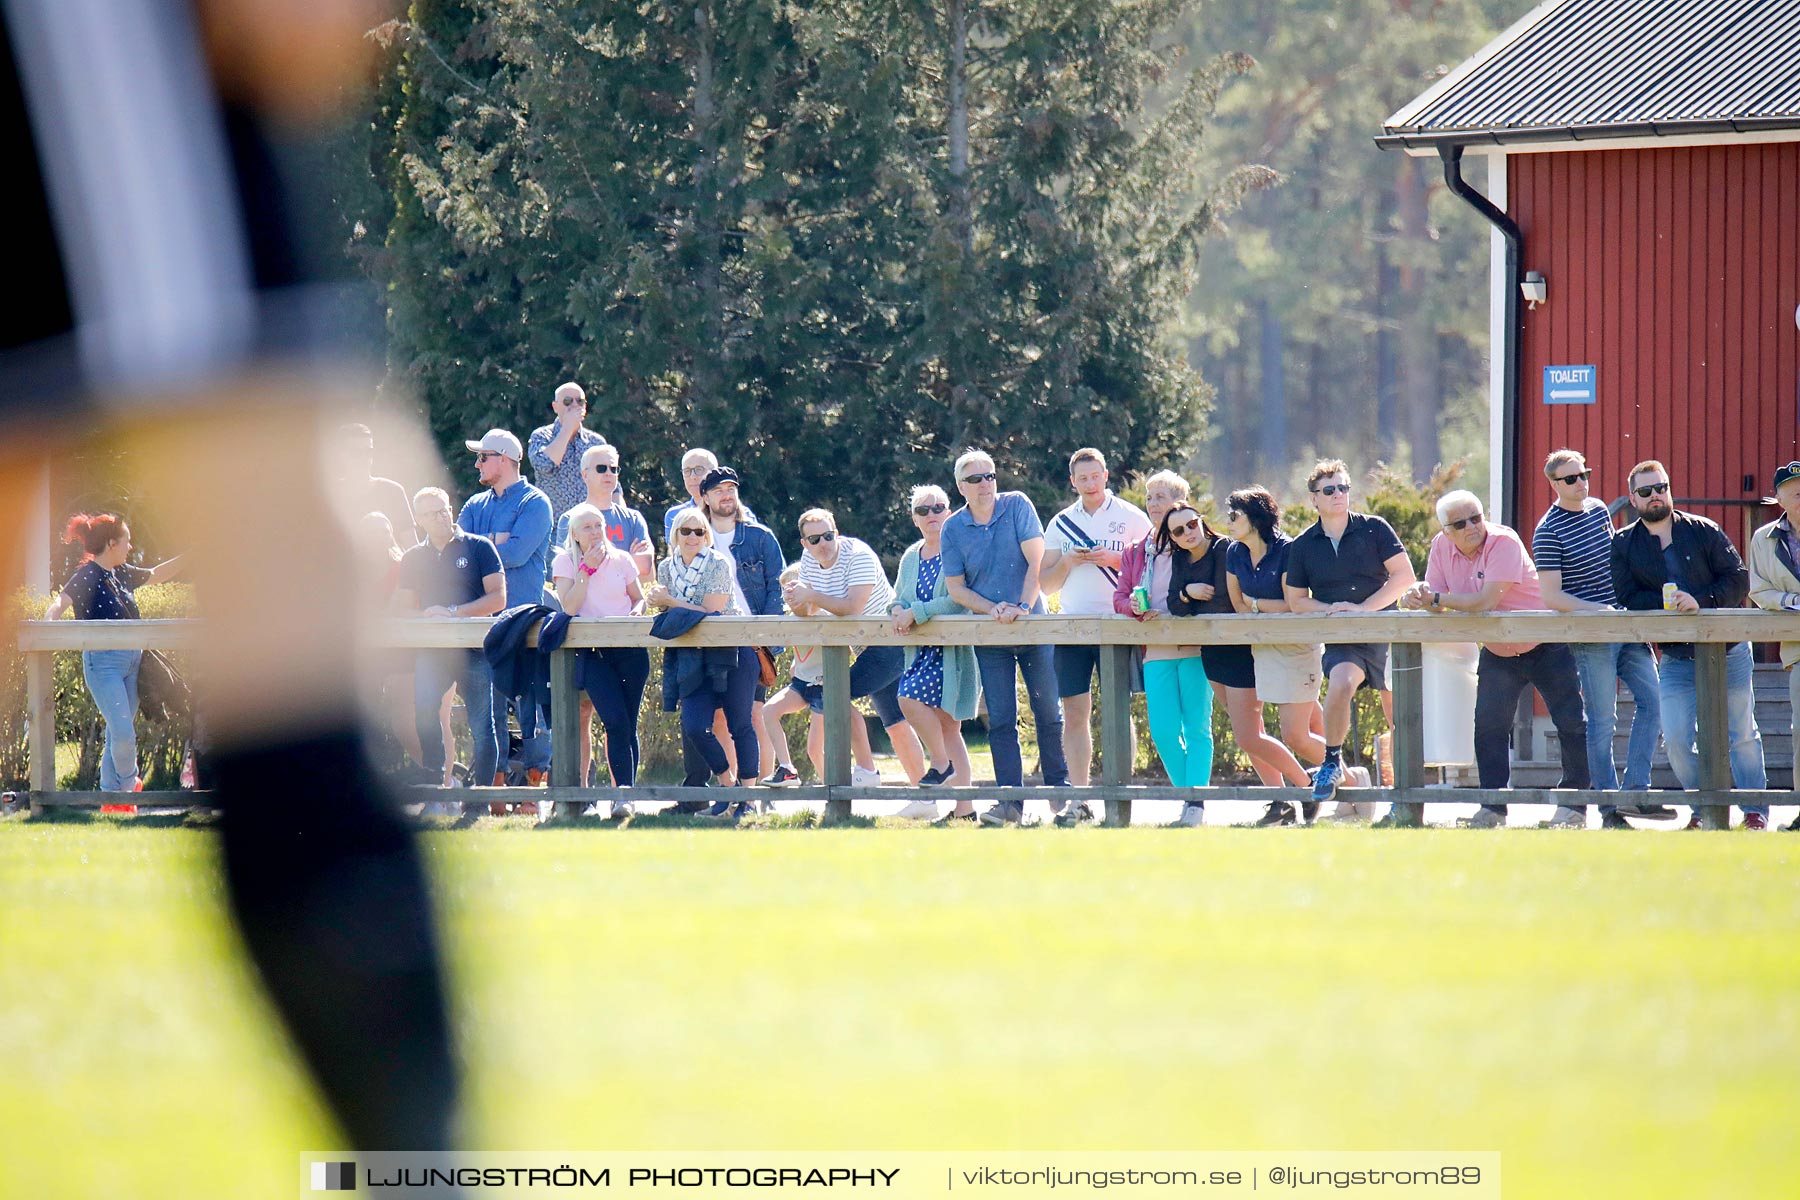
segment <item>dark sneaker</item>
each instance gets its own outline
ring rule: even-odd
[[[1317,769],[1315,774],[1312,795],[1313,802],[1317,804],[1334,800],[1343,775],[1342,760],[1328,760]]]
[[[1276,801],[1269,804],[1261,818],[1254,823],[1256,827],[1291,826],[1295,824],[1295,814],[1292,805],[1284,801]]]
[[[1800,833],[1800,815],[1797,815],[1794,821],[1787,826],[1783,827],[1784,831]]]
[[[1302,802],[1300,812],[1305,824],[1310,825],[1316,822],[1322,805],[1316,801],[1309,800]]]
[[[974,812],[959,814],[952,812],[941,817],[931,823],[935,827],[941,827],[962,824],[979,824],[979,816]]]
[[[1602,830],[1629,830],[1633,827],[1627,821],[1624,814],[1620,809],[1603,814],[1601,824]]]
[[[784,764],[778,764],[770,774],[760,781],[760,786],[771,788],[785,788],[798,786],[802,779],[794,768]]]
[[[696,815],[711,818],[716,818],[725,816],[731,807],[732,801],[722,799],[717,801]]]
[[[954,767],[941,769],[931,766],[920,778],[917,782],[917,786],[923,787],[944,786],[954,773]]]
[[[1640,819],[1671,820],[1678,815],[1672,807],[1661,804],[1633,804],[1631,805],[1620,805],[1616,811],[1626,816]]]
[[[1765,814],[1754,812],[1746,812],[1744,816],[1742,828],[1749,830],[1762,831],[1769,828]]]

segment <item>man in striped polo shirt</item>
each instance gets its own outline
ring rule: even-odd
[[[896,596],[880,558],[864,541],[838,533],[833,512],[818,507],[801,514],[798,525],[804,551],[799,560],[798,579],[783,589],[789,608],[802,603],[836,616],[886,617]],[[896,686],[904,664],[901,646],[877,645],[860,648],[849,671],[851,699],[870,697],[910,783],[925,774],[924,752],[900,708]],[[851,725],[853,757],[852,784],[871,787],[881,783],[861,714],[853,714]],[[823,686],[810,693],[800,689],[814,711],[823,712]],[[908,816],[927,815],[923,806]],[[936,803],[929,803],[930,815],[936,815]]]
[[[1561,448],[1548,455],[1543,469],[1557,498],[1534,530],[1532,546],[1544,605],[1554,611],[1617,611],[1609,555],[1614,526],[1605,503],[1589,495],[1591,471],[1580,452]],[[1628,791],[1648,791],[1652,760],[1660,735],[1659,681],[1655,661],[1647,644],[1571,643],[1580,677],[1587,732],[1587,751],[1593,787],[1615,791],[1620,785],[1613,758],[1618,682],[1623,679],[1637,706],[1630,732],[1623,786]],[[1615,805],[1601,806],[1603,828],[1627,828],[1624,818]],[[1633,805],[1625,811],[1640,816],[1673,816],[1672,810]]]
[[[1152,530],[1146,513],[1110,492],[1108,467],[1101,450],[1085,446],[1075,451],[1069,462],[1070,484],[1079,499],[1056,514],[1044,532],[1045,546],[1040,572],[1040,587],[1045,594],[1058,593],[1063,616],[1111,615],[1123,548],[1141,542]],[[1063,744],[1072,784],[1084,788],[1091,783],[1092,738],[1091,726],[1093,678],[1099,666],[1100,646],[1058,644],[1054,649],[1055,672],[1064,713]],[[1093,819],[1088,804],[1080,802],[1057,814],[1057,824],[1067,826]]]

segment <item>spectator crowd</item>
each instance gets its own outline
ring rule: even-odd
[[[878,552],[821,507],[800,514],[793,562],[741,493],[748,482],[707,448],[690,448],[679,461],[686,497],[661,515],[662,552],[621,488],[621,451],[588,425],[586,393],[573,381],[554,390],[551,420],[522,441],[498,427],[466,443],[479,487],[458,510],[437,486],[414,492],[376,474],[373,434],[358,424],[339,431],[387,612],[493,622],[484,649],[390,653],[383,661],[391,724],[421,783],[544,786],[552,759],[547,693],[515,682],[518,630],[535,627],[547,645],[563,621],[656,614],[655,637],[673,639],[710,615],[882,618],[907,635],[950,613],[1029,623],[1056,596],[1060,614],[1179,619],[1206,614],[1341,614],[1399,609],[1471,614],[1512,611],[1800,609],[1800,461],[1776,469],[1771,487],[1782,514],[1752,534],[1747,564],[1717,524],[1679,509],[1664,465],[1645,459],[1625,474],[1631,518],[1621,529],[1590,487],[1593,471],[1580,451],[1557,449],[1543,464],[1551,501],[1529,537],[1489,519],[1478,496],[1460,489],[1441,496],[1422,580],[1390,523],[1357,509],[1350,467],[1322,459],[1305,479],[1313,524],[1290,538],[1276,497],[1259,485],[1230,492],[1220,530],[1194,505],[1186,479],[1166,469],[1147,478],[1143,510],[1112,492],[1104,454],[1080,447],[1067,460],[1073,502],[1045,521],[1027,494],[1006,487],[989,453],[970,448],[952,464],[951,487],[921,482],[907,499],[916,539],[891,580]],[[1134,649],[1132,688],[1145,694],[1150,741],[1175,787],[1211,783],[1215,705],[1263,785],[1311,789],[1306,803],[1271,802],[1258,824],[1278,825],[1369,816],[1353,796],[1368,774],[1344,761],[1356,692],[1371,688],[1391,714],[1388,645],[1374,643],[1232,645],[1194,642]],[[1091,782],[1093,697],[1101,647],[1011,641],[983,646],[871,645],[854,650],[849,695],[870,703],[909,782],[968,786],[973,777],[962,729],[984,699],[995,784],[1023,786],[1019,683],[1031,716],[1045,794]],[[1698,785],[1695,648],[1686,643],[1493,643],[1480,646],[1472,724],[1477,776],[1483,790],[1509,786],[1513,719],[1525,688],[1540,693],[1563,746],[1561,788],[1646,793],[1659,740],[1682,789]],[[824,708],[822,653],[795,646],[785,685],[768,648],[666,647],[662,707],[679,715],[686,785],[726,788],[711,806],[686,800],[678,809],[732,821],[750,811],[749,789],[799,783],[781,718],[808,712],[807,755],[819,762]],[[641,757],[638,722],[651,665],[647,647],[586,648],[576,653],[582,780],[635,786]],[[67,530],[84,559],[51,605],[50,618],[135,619],[134,589],[178,574],[178,558],[151,569],[130,565],[130,530],[117,515],[77,516]],[[141,788],[132,730],[141,651],[85,651],[82,674],[106,725],[100,785],[110,792]],[[1747,641],[1727,651],[1729,765],[1735,789],[1767,788]],[[1021,802],[1007,799],[978,814],[967,799],[942,816],[935,801],[913,800],[901,816],[1004,825],[1022,821]],[[851,720],[854,785],[880,783],[866,722]],[[1673,816],[1663,805],[1607,803],[1598,810],[1602,828],[1627,828],[1626,817]],[[454,762],[452,697],[461,696],[474,748],[466,768]],[[1800,711],[1800,641],[1780,646],[1795,711]],[[1621,683],[1634,700],[1623,763],[1614,755]],[[1088,803],[1051,801],[1057,825],[1093,820]],[[1506,824],[1505,805],[1486,804],[1467,822],[1479,828]],[[1585,828],[1585,808],[1562,805],[1550,825]],[[1767,806],[1745,804],[1744,827],[1767,828]],[[1203,824],[1204,802],[1189,802],[1179,823]],[[604,763],[591,754],[594,719],[605,734]]]

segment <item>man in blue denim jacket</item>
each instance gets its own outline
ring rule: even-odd
[[[464,443],[476,456],[476,472],[484,490],[470,496],[460,511],[457,524],[463,531],[489,538],[498,552],[505,572],[507,606],[552,602],[544,599],[548,549],[553,522],[551,503],[545,494],[521,477],[520,466],[525,451],[516,436],[503,429],[491,429],[479,440]],[[525,740],[522,751],[529,784],[536,786],[547,784],[552,751],[547,713],[537,712],[535,736]],[[506,744],[503,739],[496,785],[505,770]],[[495,712],[502,712],[505,701],[496,696]]]
[[[731,467],[719,466],[708,472],[698,485],[699,504],[714,529],[714,547],[733,561],[734,599],[748,615],[780,616],[785,612],[780,576],[787,563],[773,532],[755,521],[738,497],[740,475]],[[741,777],[747,777],[747,772],[755,768],[759,779],[773,772],[773,745],[762,745],[763,764],[733,764]],[[706,777],[704,768],[697,777],[692,769],[699,760],[698,748],[684,739],[684,756],[689,778]],[[760,729],[764,690],[759,686],[752,713]],[[730,756],[735,751],[728,737],[720,737]],[[769,647],[771,653],[779,654],[781,647]]]

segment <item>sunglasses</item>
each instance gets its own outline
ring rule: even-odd
[[[704,528],[685,527],[678,529],[678,533],[683,536],[704,537],[706,532]]]
[[[948,505],[938,504],[914,506],[913,511],[914,515],[921,517],[946,512]]]
[[[987,472],[983,473],[977,473],[964,477],[963,482],[973,484],[995,481],[998,478],[996,472]]]
[[[1483,514],[1477,513],[1468,517],[1457,520],[1449,521],[1445,523],[1447,529],[1459,531],[1470,526],[1479,526],[1483,521]]]
[[[1591,468],[1570,475],[1553,477],[1558,482],[1571,486],[1590,477],[1592,473]]]
[[[1348,494],[1351,490],[1351,485],[1347,484],[1340,485],[1326,485],[1313,489],[1314,493],[1329,496],[1337,494]]]
[[[595,473],[612,474],[617,474],[621,468],[616,464],[596,463],[589,469]]]
[[[483,463],[491,458],[505,458],[506,456],[496,452],[480,452],[476,454],[475,460],[477,464]]]
[[[1170,523],[1169,528],[1171,535],[1177,535],[1194,532],[1202,525],[1202,519],[1197,516],[1191,520],[1184,523]]]
[[[803,535],[803,541],[810,545],[816,545],[822,542],[834,542],[836,535],[834,531],[827,531],[822,533],[813,535]]]
[[[1636,495],[1640,498],[1649,498],[1653,495],[1666,493],[1671,485],[1665,481],[1664,483],[1642,486],[1634,489]]]

